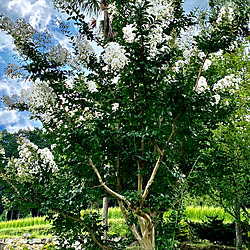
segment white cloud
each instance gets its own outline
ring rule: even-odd
[[[34,130],[35,127],[37,127],[41,128],[42,126],[40,122],[36,121],[36,122],[28,120],[29,119],[24,120],[20,119],[20,121],[12,125],[8,125],[4,128],[10,133],[13,133],[19,131],[21,129],[27,129]]]
[[[6,15],[11,14],[11,16],[18,17],[18,18],[22,17],[23,18],[27,21],[35,28],[39,30],[44,29],[49,23],[51,19],[51,16],[57,12],[56,10],[52,8],[51,2],[50,0],[50,5],[48,0],[35,0],[37,1],[31,0],[9,0],[6,11]]]
[[[0,64],[5,64],[6,63],[2,56],[0,54]]]
[[[15,110],[10,110],[10,111],[5,108],[1,108],[0,111],[0,127],[6,129],[7,129],[8,132],[12,133],[16,132],[21,129],[25,129],[29,128],[30,129],[34,129],[34,127],[42,127],[42,125],[40,121],[31,121],[29,118],[29,113],[27,112],[19,112]]]
[[[3,50],[8,50],[13,51],[14,46],[12,37],[11,36],[6,34],[5,32],[0,30],[0,52],[5,51]]]
[[[0,81],[0,97],[6,95],[11,96],[15,94],[20,95],[21,90],[24,88],[28,88],[30,85],[30,83],[26,81],[21,81],[16,79],[12,79],[6,76],[4,76]]]
[[[4,126],[8,125],[18,122],[19,119],[20,121],[20,114],[16,111],[15,110],[7,111],[6,109],[4,110],[0,110],[0,126],[6,125]]]

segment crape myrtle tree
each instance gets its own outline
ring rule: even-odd
[[[33,129],[35,130],[27,129],[21,129],[17,132],[13,133],[9,133],[6,129],[1,132],[0,144],[4,151],[6,157],[10,158],[12,157],[17,158],[19,154],[18,153],[18,140],[22,137],[28,139],[37,145],[42,148],[48,147],[49,145],[49,141],[42,138],[42,130],[37,128]],[[6,212],[3,201],[9,198],[8,197],[12,198],[10,193],[13,193],[13,190],[10,190],[6,189],[6,185],[5,181],[1,179],[0,186],[1,191],[0,194],[0,207],[1,207],[0,211],[1,215],[5,210],[7,217],[8,220],[14,218],[13,214],[17,213],[18,217],[20,214],[20,210],[8,210],[8,212]],[[31,209],[32,213],[32,215],[36,215],[36,216],[40,213],[33,206],[28,209]],[[22,211],[21,216],[23,216],[29,211]]]
[[[230,99],[223,101],[230,102],[235,108],[227,120],[220,122],[218,127],[212,131],[211,139],[207,142],[208,147],[201,150],[201,158],[193,174],[189,180],[192,186],[192,191],[195,191],[196,195],[207,194],[215,200],[219,204],[224,207],[225,211],[231,214],[235,219],[236,242],[237,249],[242,249],[243,240],[242,239],[242,227],[245,227],[245,232],[249,231],[249,215],[246,208],[249,207],[249,146],[249,87],[248,85],[249,73],[247,69],[249,62],[244,50],[243,50],[230,54],[226,54],[220,60],[226,61],[227,65],[231,65],[230,70],[231,75],[227,75],[213,86],[222,94],[231,93]],[[236,72],[241,72],[241,80],[234,79],[235,88],[231,87],[231,80]],[[222,64],[219,69],[224,69]]]
[[[1,172],[13,193],[16,203],[34,203],[46,210],[53,219],[56,232],[60,237],[61,247],[68,247],[76,241],[83,243],[86,238],[90,248],[112,249],[112,242],[103,240],[102,235],[103,228],[97,224],[95,215],[83,213],[85,204],[105,192],[116,199],[130,230],[143,249],[152,249],[164,247],[157,237],[163,212],[177,206],[186,185],[186,180],[199,158],[200,149],[204,147],[212,129],[227,118],[235,108],[233,104],[224,102],[225,98],[231,98],[230,94],[220,95],[214,86],[230,72],[230,68],[221,71],[217,62],[224,52],[233,53],[247,32],[247,2],[235,1],[234,5],[228,4],[224,6],[214,5],[210,12],[193,15],[186,15],[182,6],[182,1],[108,1],[105,5],[112,28],[112,37],[97,35],[90,30],[77,4],[67,5],[67,12],[78,27],[78,32],[69,31],[65,23],[60,24],[61,31],[67,36],[71,44],[70,49],[64,48],[59,44],[55,44],[48,33],[40,33],[23,20],[12,21],[6,17],[1,16],[0,27],[13,37],[17,53],[20,57],[20,65],[11,65],[7,67],[7,74],[14,77],[18,76],[31,82],[31,88],[22,91],[20,97],[5,97],[5,103],[11,108],[30,111],[32,118],[42,120],[44,133],[52,143],[51,148],[40,148],[26,139],[20,139],[19,157],[10,159],[4,157]],[[241,79],[241,71],[231,79],[231,88],[235,88],[235,79]],[[97,54],[91,46],[94,42],[100,46]],[[61,1],[65,4],[70,1]]]

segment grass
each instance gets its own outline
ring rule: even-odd
[[[51,227],[48,221],[45,220],[45,217],[36,217],[32,218],[28,218],[10,221],[0,222],[0,239],[11,235],[20,236],[24,233],[34,233],[38,235],[44,235],[48,234]],[[227,213],[223,209],[219,207],[207,206],[199,207],[201,206],[188,206],[185,210],[185,214],[188,219],[195,222],[206,221],[208,220],[207,216],[213,217],[218,215],[218,219],[224,218],[224,223],[229,223],[234,220],[232,216]],[[120,208],[116,207],[114,208],[109,208],[108,219],[109,217],[109,235],[116,235],[122,237],[126,236],[129,231],[122,214]],[[86,210],[82,212],[82,215],[90,213],[90,210]],[[169,212],[166,212],[164,216],[166,218]],[[97,210],[93,210],[92,212],[97,212]]]
[[[44,219],[46,218],[44,217],[35,217],[31,218],[27,218],[16,220],[0,222],[0,230],[4,228],[14,228],[27,227],[39,225],[45,225],[50,223]]]
[[[50,229],[53,227],[49,224],[46,224],[42,225],[38,225],[23,227],[8,228],[4,228],[0,229],[0,239],[18,237],[22,237],[24,233],[28,233],[31,235],[30,238],[43,238],[52,237],[51,233],[50,235]]]
[[[213,217],[218,216],[218,219],[224,219],[225,224],[226,223],[230,223],[234,221],[234,217],[224,211],[224,209],[220,207],[206,206],[201,207],[199,206],[195,207],[191,206],[188,206],[185,210],[185,214],[188,219],[191,220],[195,222],[208,221],[209,218],[206,216]]]
[[[206,206],[188,206],[185,210],[184,214],[186,215],[187,219],[197,222],[204,221],[208,221],[208,217],[206,216],[212,217],[216,217],[214,216],[218,215],[218,219],[223,219],[224,217],[224,222],[226,223],[230,223],[234,221],[234,219],[231,215],[224,211],[224,209],[220,207]],[[123,216],[121,211],[119,207],[115,207],[117,208],[109,208],[108,218],[111,219],[123,219]],[[167,217],[169,212],[165,212],[165,217]]]

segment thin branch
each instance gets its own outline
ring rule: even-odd
[[[149,190],[149,188],[152,184],[156,175],[158,169],[161,163],[163,158],[163,154],[159,155],[158,159],[152,173],[150,178],[147,184],[143,194],[142,196],[142,200],[143,202],[146,198],[148,194]]]
[[[82,219],[74,217],[70,215],[63,213],[64,212],[54,210],[54,212],[58,212],[64,216],[80,223],[86,228],[88,232],[91,236],[95,243],[102,249],[112,250],[112,248],[104,245],[99,242],[96,238],[94,233],[91,229]]]
[[[149,191],[149,187],[151,186],[153,182],[159,167],[162,161],[164,154],[164,153],[170,142],[175,132],[176,120],[184,113],[182,112],[178,114],[174,119],[172,127],[172,130],[166,143],[163,149],[161,151],[160,149],[158,150],[159,156],[155,166],[153,170],[150,178],[147,184],[143,194],[142,197],[142,204],[144,200],[145,200],[147,196]]]
[[[174,119],[172,126],[172,130],[168,139],[162,151],[162,154],[164,154],[164,152],[168,146],[170,141],[171,141],[172,138],[175,132],[176,120],[185,112],[183,111],[179,113]]]
[[[100,174],[98,170],[93,163],[92,159],[89,157],[88,157],[91,168],[92,167],[96,174],[101,185],[102,186],[103,186],[108,193],[112,195],[125,202],[128,206],[129,207],[131,207],[131,205],[129,201],[123,196],[119,194],[111,189],[104,183]]]
[[[164,118],[164,116],[163,118],[160,114],[159,119],[159,130],[161,127],[162,122]]]
[[[205,56],[205,57],[200,67],[198,75],[194,89],[196,92],[197,86],[198,88],[198,84],[202,71],[203,67],[208,56],[208,52]]]

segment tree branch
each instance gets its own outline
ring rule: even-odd
[[[91,236],[95,243],[102,249],[112,250],[112,248],[104,245],[99,242],[96,238],[94,233],[91,229],[82,219],[78,218],[72,216],[67,214],[60,211],[52,210],[55,212],[57,212],[70,219],[76,221],[80,223],[86,228],[88,232]]]
[[[176,120],[184,113],[182,112],[178,114],[174,119],[172,127],[172,130],[166,143],[163,149],[161,151],[159,148],[157,149],[159,156],[157,161],[150,178],[147,184],[143,194],[142,197],[142,203],[146,198],[148,194],[150,186],[151,186],[153,182],[159,167],[162,161],[164,154],[164,153],[170,142],[175,132]]]
[[[194,89],[196,92],[198,85],[198,84],[202,71],[203,67],[208,55],[208,52],[205,56],[205,57],[200,67],[198,75]]]
[[[103,186],[108,193],[114,196],[123,201],[127,204],[129,208],[131,208],[131,204],[128,200],[127,201],[125,197],[119,194],[111,189],[104,183],[100,174],[98,170],[93,163],[92,159],[89,157],[88,157],[91,168],[92,167],[96,174],[101,185],[102,186]]]
[[[123,201],[119,200],[118,199],[118,203],[124,217],[131,231],[135,237],[138,241],[139,242],[143,241],[142,240],[142,238],[137,229],[135,224],[133,223],[134,224],[129,223],[129,218],[127,214],[126,210],[123,204]]]

